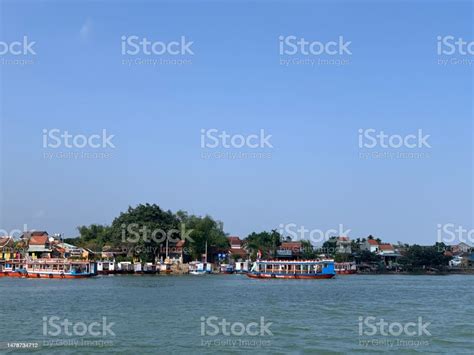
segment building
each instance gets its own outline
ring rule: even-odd
[[[349,237],[344,236],[340,236],[336,238],[336,253],[343,254],[350,254],[352,253],[351,242]]]
[[[301,257],[303,250],[302,242],[298,241],[288,241],[286,242],[282,242],[282,243],[277,251],[277,258],[288,259],[297,259]]]
[[[379,243],[374,239],[367,239],[367,240],[361,243],[360,246],[361,251],[368,251],[374,253],[378,252],[379,250]]]
[[[231,236],[227,238],[229,239],[230,248],[228,251],[229,259],[237,261],[238,260],[247,260],[249,257],[249,253],[247,249],[243,246],[243,243],[241,239],[237,236]]]
[[[163,260],[167,260],[173,264],[178,263],[182,263],[184,262],[185,250],[185,240],[180,239],[177,243],[173,244],[169,244],[167,248],[167,246],[162,244],[160,248],[160,255]]]
[[[7,236],[5,237],[0,237],[0,259],[4,260],[8,260],[12,258],[14,255],[14,241],[12,237]]]
[[[383,260],[386,267],[390,268],[394,266],[396,266],[398,258],[402,256],[401,255],[390,243],[380,243],[378,246],[378,250],[377,254],[382,257],[382,261]]]
[[[35,259],[40,258],[50,258],[52,252],[51,243],[47,233],[45,232],[33,232],[28,242],[28,254],[31,258]],[[44,233],[46,234],[39,234]]]
[[[470,252],[472,248],[471,246],[463,242],[460,243],[451,247],[451,250],[454,255],[460,255],[465,254]]]

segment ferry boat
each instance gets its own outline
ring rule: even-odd
[[[24,265],[25,261],[21,259],[11,259],[9,260],[0,260],[0,277],[20,277],[23,275],[24,271]]]
[[[339,263],[335,263],[335,270],[337,274],[356,274],[357,272],[357,267],[355,262],[343,262]]]
[[[299,260],[293,261],[271,260],[257,260],[254,264],[250,272],[246,273],[248,277],[253,278],[266,279],[266,278],[289,279],[328,279],[333,278],[336,274],[333,260]]]
[[[32,278],[55,278],[70,279],[90,277],[96,275],[95,263],[87,261],[76,261],[64,259],[34,259],[30,260],[22,260],[13,262],[7,261],[4,265],[2,272],[2,276]]]

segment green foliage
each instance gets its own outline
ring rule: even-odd
[[[430,247],[423,247],[418,245],[414,245],[408,248],[401,259],[400,257],[399,263],[403,265],[406,270],[411,271],[423,270],[428,268],[440,270],[444,269],[448,265],[450,258],[444,255],[444,245],[437,244]]]
[[[329,256],[330,257],[334,258],[336,253],[337,241],[337,237],[333,236],[323,243],[322,249],[323,253]]]
[[[186,239],[186,246],[191,252],[192,257],[197,258],[204,252],[207,240],[209,249],[216,248],[223,248],[228,246],[228,242],[224,232],[222,223],[214,220],[209,216],[201,217],[190,215],[183,211],[179,211],[174,214],[170,211],[162,210],[157,204],[141,204],[135,207],[130,207],[115,218],[110,226],[96,225],[77,227],[80,234],[78,238],[67,240],[72,244],[99,252],[106,246],[114,250],[125,250],[127,255],[123,258],[129,260],[133,257],[137,257],[144,261],[154,261],[163,245],[164,248],[168,237],[169,246],[173,246],[178,240],[187,236],[191,239]]]
[[[259,249],[262,253],[262,258],[274,258],[276,255],[276,251],[281,244],[281,236],[275,229],[270,232],[264,231],[265,232],[256,233],[254,232],[247,237],[245,241],[246,245],[250,252],[252,260],[255,260]]]

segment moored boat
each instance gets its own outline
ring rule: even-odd
[[[194,261],[189,263],[189,273],[193,275],[201,275],[208,274],[212,273],[212,263]]]
[[[356,274],[357,272],[357,267],[355,262],[342,262],[338,263],[335,263],[335,270],[337,274]]]
[[[230,264],[222,264],[219,269],[220,273],[227,274],[233,274],[235,271],[234,266]]]
[[[246,275],[251,278],[259,278],[264,279],[268,278],[287,279],[326,279],[333,278],[336,274],[333,260],[298,260],[292,261],[270,260],[257,260],[254,264],[250,272]]]
[[[53,278],[70,279],[90,277],[96,275],[95,263],[87,261],[77,261],[65,259],[33,259],[29,260],[22,260],[8,261],[4,263],[1,272],[3,276],[12,277],[35,278]]]

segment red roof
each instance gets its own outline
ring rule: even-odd
[[[369,239],[367,240],[369,244],[377,246],[378,245],[379,245],[377,241],[373,239]]]
[[[185,240],[179,240],[176,244],[175,246],[178,247],[183,247],[185,243]]]
[[[230,248],[229,253],[233,255],[247,256],[249,253],[245,249],[239,248],[233,248],[235,249],[231,249]]]
[[[31,234],[32,238],[34,236],[40,236],[47,235],[49,234],[45,231],[35,231],[31,232]]]
[[[380,250],[394,250],[394,249],[392,245],[388,243],[383,243],[385,244],[380,244],[379,247]]]
[[[231,245],[238,245],[236,244],[240,245],[241,243],[241,239],[237,236],[229,236],[228,239]]]
[[[50,239],[46,236],[41,235],[39,236],[32,236],[29,242],[30,245],[45,245],[49,240]]]
[[[350,240],[349,237],[343,236],[339,236],[337,239],[341,241],[348,241]]]
[[[282,242],[281,247],[279,248],[284,249],[298,249],[302,248],[302,243],[298,241],[294,242]]]

